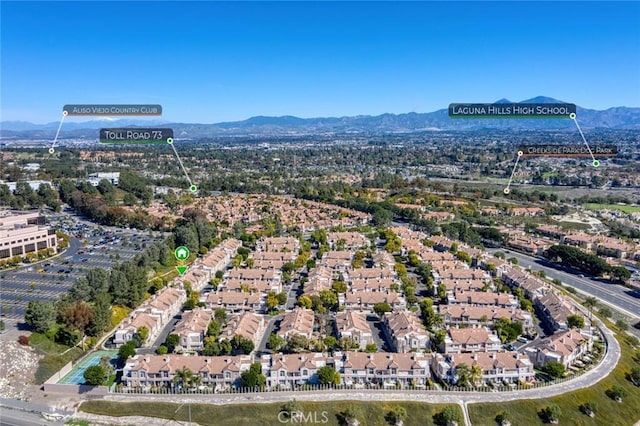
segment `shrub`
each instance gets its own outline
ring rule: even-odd
[[[18,339],[19,344],[24,346],[28,346],[29,344],[29,336],[24,335],[20,335]]]
[[[583,403],[579,408],[581,412],[592,417],[594,416],[597,410],[597,406],[595,402],[591,401],[586,401],[588,402]]]
[[[83,374],[84,379],[86,384],[94,386],[97,386],[102,384],[105,378],[105,372],[102,366],[98,365],[94,365],[87,368]]]

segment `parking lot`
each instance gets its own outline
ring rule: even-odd
[[[54,257],[37,263],[27,264],[18,268],[0,272],[0,289],[1,313],[8,327],[11,323],[20,322],[24,317],[24,313],[30,300],[51,300],[68,291],[76,279],[84,275],[90,268],[109,268],[115,263],[127,260],[143,250],[151,242],[162,236],[157,233],[152,237],[145,231],[99,226],[67,213],[59,213],[47,218],[48,224],[70,236],[70,246],[60,254]]]

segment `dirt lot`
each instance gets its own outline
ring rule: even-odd
[[[2,339],[0,339],[0,398],[7,398],[25,400],[29,400],[30,389],[33,389],[32,385],[34,381],[34,374],[37,368],[39,357],[33,349],[27,346],[21,346],[17,341],[19,333],[15,332],[8,332],[3,334]]]

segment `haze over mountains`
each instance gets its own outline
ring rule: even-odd
[[[447,108],[428,113],[383,114],[376,116],[367,115],[346,117],[300,118],[293,116],[270,117],[266,116],[256,116],[243,121],[208,124],[194,123],[173,123],[154,119],[150,120],[124,119],[102,119],[77,123],[65,122],[59,137],[86,138],[97,138],[96,129],[107,127],[137,126],[173,128],[177,138],[199,138],[215,136],[234,136],[257,135],[271,136],[337,133],[406,133],[423,131],[499,129],[564,130],[575,129],[574,123],[568,119],[449,119]],[[581,128],[640,129],[640,107],[614,107],[601,111],[577,107],[577,119]],[[60,122],[42,124],[14,121],[2,121],[0,125],[0,136],[4,138],[53,138]],[[541,96],[523,101],[520,103],[560,103],[564,102],[551,98]],[[495,103],[512,102],[504,98]]]

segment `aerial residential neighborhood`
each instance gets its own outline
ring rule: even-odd
[[[640,425],[640,1],[267,2],[169,1],[5,1],[1,2],[0,145],[0,425],[30,426],[183,425],[469,426]]]

